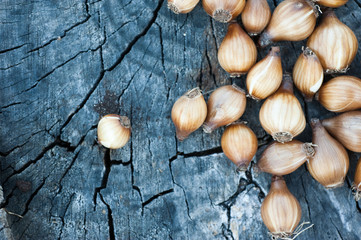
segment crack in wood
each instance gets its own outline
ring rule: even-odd
[[[200,65],[199,74],[196,78],[197,86],[201,89],[203,89],[202,80],[203,82],[203,72],[204,62],[204,58],[202,57]]]
[[[209,73],[212,78],[216,88],[218,87],[218,84],[217,83],[215,74],[213,72],[212,68],[212,64],[208,53],[208,49],[206,45],[205,52],[205,54],[207,61],[209,69]]]
[[[245,172],[248,183],[248,185],[252,184],[256,187],[255,188],[259,190],[258,199],[261,204],[266,195],[264,191],[263,191],[261,186],[255,181],[254,181],[251,170],[252,169],[254,168],[255,163],[252,161],[250,165],[250,170],[248,170]]]
[[[102,51],[102,46],[100,46],[100,54],[101,68],[98,79],[97,79],[92,87],[86,95],[84,99],[82,101],[78,106],[74,112],[70,114],[66,121],[64,123],[60,128],[60,135],[61,135],[63,130],[77,113],[83,108],[93,93],[100,83],[103,78],[105,73],[104,68],[103,58]]]
[[[177,159],[179,155],[180,156],[183,156],[183,158],[200,157],[208,156],[221,153],[223,152],[221,147],[219,146],[213,148],[201,151],[197,151],[188,153],[181,152],[177,152],[175,156],[173,156],[168,160],[171,162]]]
[[[140,18],[142,17],[144,11],[148,9],[144,8],[134,19],[127,21],[123,23],[116,29],[112,32],[110,33],[108,37],[110,37],[116,33],[126,25],[130,23],[135,22]]]
[[[215,35],[214,21],[212,17],[209,16],[210,23],[211,29],[211,31],[215,47],[216,52],[218,52],[218,46],[217,39]]]
[[[114,222],[113,220],[112,211],[110,206],[104,199],[101,193],[99,193],[100,198],[103,203],[106,206],[107,210],[108,221],[109,235],[109,240],[115,240]]]
[[[218,205],[224,207],[225,209],[229,209],[233,206],[236,201],[236,200],[240,193],[241,193],[246,190],[246,187],[251,184],[249,181],[243,178],[240,178],[238,186],[236,192],[226,200],[220,203],[218,203]],[[228,220],[230,221],[230,214]]]
[[[226,240],[235,240],[234,235],[233,237],[233,233],[224,223],[221,225],[222,235]],[[228,216],[228,211],[227,214]]]
[[[30,136],[30,138],[26,140],[23,144],[19,145],[16,146],[9,150],[5,152],[0,152],[0,156],[5,157],[6,157],[14,151],[19,148],[20,148],[26,144],[32,136]],[[1,168],[1,164],[0,166]]]
[[[131,164],[131,162],[130,161],[124,162],[121,160],[111,160],[110,162],[111,166],[116,165],[120,165],[127,166]]]
[[[168,88],[167,85],[167,80],[165,64],[165,57],[164,52],[163,37],[162,28],[159,24],[155,22],[156,26],[158,26],[159,31],[159,35],[161,51],[161,59],[163,78],[165,87],[167,90],[166,98],[168,102],[169,99],[170,91],[171,90],[170,85]]]
[[[9,66],[8,67],[0,68],[1,71],[4,71],[17,66],[21,64],[22,64],[23,61],[20,62]]]
[[[79,152],[77,152],[73,158],[69,165],[64,172],[59,180],[59,188],[57,193],[55,197],[54,198],[62,191],[62,182],[64,178],[70,170],[74,164],[79,154]]]
[[[140,188],[134,184],[134,168],[133,161],[130,161],[131,171],[131,179],[132,189],[136,191],[138,194],[140,198],[140,200],[143,206],[143,199]],[[143,216],[144,212],[144,208],[142,205],[141,215]]]
[[[189,14],[186,14],[185,18],[183,22],[179,28],[177,29],[175,29],[175,36],[178,32],[179,31],[185,26],[185,25],[188,19]]]
[[[1,54],[11,51],[18,49],[30,43],[24,43],[24,44],[17,46],[7,49],[0,50],[0,54]]]
[[[133,46],[137,43],[139,39],[146,35],[149,30],[155,21],[158,16],[158,13],[161,8],[162,4],[163,4],[164,0],[159,0],[156,8],[153,12],[153,16],[152,17],[145,28],[144,28],[142,32],[141,32],[132,39],[134,40],[132,40],[121,54],[120,56],[113,65],[109,67],[106,71],[111,71],[115,69],[123,60],[128,53],[132,50]]]
[[[66,205],[65,208],[64,212],[62,216],[59,216],[59,219],[60,217],[62,224],[62,228],[61,226],[60,231],[59,235],[58,240],[61,240],[61,236],[65,225],[65,221],[64,219],[67,211],[72,201],[74,196],[75,196],[75,193],[72,193],[70,197],[70,199]]]
[[[89,5],[88,0],[85,0],[84,2],[85,8],[85,12],[86,10],[87,16],[91,17],[89,16],[91,16],[89,13]]]
[[[140,188],[134,184],[134,172],[133,155],[133,141],[131,141],[130,144],[130,158],[128,162],[126,163],[127,165],[130,164],[131,174],[131,181],[132,189],[136,191],[138,194],[140,198],[141,203],[143,203],[143,199]],[[129,118],[132,123],[133,117],[133,108],[131,105],[130,109],[130,113]],[[143,211],[144,209],[142,206],[142,210],[141,214],[143,215]]]
[[[179,152],[178,149],[178,141],[176,138],[176,155],[169,158],[169,167],[173,183],[182,189],[184,195],[184,199],[186,204],[187,210],[187,214],[190,220],[194,221],[193,220],[190,215],[190,210],[188,201],[186,195],[186,193],[183,187],[177,183],[176,183],[173,175],[172,166],[172,162],[176,160],[178,157],[179,156],[183,156],[183,158],[198,157],[211,156],[209,155],[218,154],[222,152],[222,151],[221,147],[217,147],[210,149],[202,151],[198,151],[189,153]]]
[[[25,204],[25,208],[22,214],[21,215],[21,216],[25,216],[29,210],[29,208],[30,204],[35,197],[44,185],[46,180],[46,179],[47,178],[43,179],[41,183],[35,190],[31,195],[30,197]]]
[[[87,212],[85,210],[83,219],[84,233],[84,239],[87,239],[87,234],[88,230],[87,232],[86,220],[87,216]]]
[[[185,190],[180,184],[176,183],[174,177],[172,169],[172,161],[170,158],[169,163],[169,167],[170,171],[173,184],[174,184],[181,188],[182,189],[185,202],[186,205],[188,218],[192,221],[193,221],[193,220],[190,215],[190,211],[189,204],[187,199]]]
[[[32,221],[29,221],[29,223],[25,228],[21,234],[19,238],[19,239],[23,239],[23,236],[32,223]]]
[[[174,191],[174,189],[172,188],[167,190],[166,190],[156,194],[157,195],[155,195],[151,197],[147,200],[143,202],[142,203],[142,208],[143,208],[147,205],[151,203],[153,201],[157,199],[162,196],[166,195],[170,193],[173,193]]]
[[[21,92],[20,93],[20,94],[26,92],[30,91],[30,90],[35,88],[39,83],[41,81],[46,78],[57,70],[78,57],[78,56],[82,54],[87,53],[90,51],[94,52],[99,50],[102,46],[104,43],[100,44],[102,45],[96,47],[95,49],[91,49],[91,48],[87,50],[81,51],[76,54],[75,55],[64,62],[60,64],[51,70],[41,77],[35,81],[35,84],[34,84],[30,87],[26,89]]]
[[[231,209],[233,205],[234,205],[236,201],[238,196],[247,189],[247,186],[251,185],[259,191],[258,198],[259,202],[262,203],[262,201],[265,197],[265,194],[262,189],[258,184],[258,183],[253,180],[253,177],[251,171],[247,170],[245,173],[247,179],[241,178],[240,178],[238,186],[236,192],[226,200],[222,202],[217,204],[225,209],[227,214],[227,225],[226,227],[223,223],[222,226],[222,230],[223,236],[227,239],[232,238],[229,239],[234,239],[233,233],[231,229],[230,230],[231,224],[230,226],[231,220]],[[251,164],[250,168],[251,170],[253,166],[253,162],[252,161]]]
[[[303,189],[304,193],[304,199],[307,206],[308,216],[309,216],[309,220],[312,224],[312,219],[311,214],[310,205],[308,201],[307,196],[306,189],[304,185],[304,179],[302,175],[301,178],[301,185]],[[315,230],[316,229],[312,228],[313,233],[315,234]]]
[[[359,0],[354,0],[356,4],[357,4],[360,9],[361,7],[361,2],[357,1]]]
[[[341,240],[343,240],[343,238],[338,228],[334,223],[332,220],[330,221],[335,228],[338,235]]]
[[[22,172],[26,169],[32,164],[34,164],[44,156],[46,152],[52,149],[56,146],[62,147],[67,149],[66,150],[69,152],[75,152],[76,148],[83,143],[84,140],[87,134],[91,129],[80,139],[78,146],[72,147],[70,143],[65,142],[58,139],[53,143],[54,145],[50,144],[49,148],[48,149],[44,149],[44,154],[40,154],[33,162],[29,162],[22,167],[21,169],[15,170],[10,166],[13,170],[13,173],[3,182],[5,183],[13,176]],[[77,152],[72,160],[72,161],[65,171],[60,179],[59,184],[59,189],[56,195],[53,199],[62,191],[62,187],[61,183],[63,179],[75,162],[79,153],[80,152]],[[14,195],[13,194],[14,188],[6,198],[6,201],[4,202],[0,208],[7,206],[9,203],[10,198]]]
[[[135,77],[142,67],[142,66],[141,64],[131,77],[124,89],[122,89],[122,90],[118,97],[118,102],[120,102],[121,98],[127,89],[129,88]]]
[[[50,150],[57,146],[64,148],[69,152],[74,152],[76,148],[76,147],[71,146],[71,144],[60,139],[60,137],[57,137],[54,141],[49,144],[38,154],[36,158],[27,162],[21,167],[18,169],[13,171],[13,173],[6,178],[3,183],[4,184],[12,177],[22,172],[26,169],[31,165],[36,163],[39,160]]]
[[[45,47],[49,45],[53,42],[57,40],[58,40],[59,36],[60,38],[64,38],[68,32],[81,25],[87,22],[91,17],[91,15],[89,15],[88,8],[87,0],[85,0],[85,4],[86,18],[81,21],[80,21],[76,23],[70,27],[64,30],[64,33],[61,35],[51,39],[45,43],[40,46],[39,46],[28,51],[27,53],[31,53],[39,50],[40,49]]]
[[[104,171],[102,179],[101,184],[100,186],[95,188],[93,196],[94,210],[96,209],[97,203],[97,197],[101,190],[106,188],[107,186],[109,176],[111,169],[110,150],[111,149],[106,149],[104,155],[103,161],[104,165]]]

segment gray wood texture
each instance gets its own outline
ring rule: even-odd
[[[225,157],[220,147],[222,128],[209,135],[198,130],[182,143],[175,139],[175,130],[170,117],[171,108],[176,99],[189,89],[198,86],[206,93],[220,86],[234,82],[244,87],[244,77],[231,79],[217,63],[217,50],[226,32],[226,24],[215,22],[205,13],[200,4],[188,15],[176,15],[169,11],[165,0],[64,0],[60,1],[48,0],[29,1],[23,0],[1,0],[0,5],[0,182],[3,188],[0,192],[0,239],[269,239],[260,215],[260,206],[269,189],[271,176],[265,173],[255,174],[250,170],[245,173],[237,173],[233,164]],[[302,208],[302,221],[311,222],[315,225],[297,239],[361,239],[361,207],[353,200],[350,188],[358,155],[350,152],[350,169],[344,186],[334,190],[326,190],[311,177],[305,166],[285,177],[289,189],[298,199]],[[100,117],[109,113],[125,115],[131,119],[132,135],[130,142],[122,149],[109,151],[96,143],[96,126]],[[361,3],[357,0],[352,0],[335,11],[338,17],[352,29],[360,41],[361,37]],[[271,139],[259,125],[258,112],[262,103],[247,99],[247,109],[241,119],[247,121],[258,137],[260,148],[254,162]],[[306,41],[292,43],[286,42],[280,43],[284,70],[290,72]],[[318,102],[305,103],[297,90],[308,121],[313,117],[325,118],[336,115],[325,110]],[[361,77],[361,52],[359,51],[347,74]],[[311,142],[311,130],[308,123],[307,128],[298,139]],[[258,60],[266,55],[267,49],[260,50]],[[272,9],[280,2],[268,1]],[[20,214],[23,218],[5,212]]]

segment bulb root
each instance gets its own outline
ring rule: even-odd
[[[232,18],[232,14],[227,10],[222,9],[218,9],[214,11],[213,16],[214,19],[220,22],[226,23],[230,21]]]
[[[259,44],[261,48],[263,48],[271,44],[272,42],[271,37],[267,32],[263,32],[260,36],[259,40]]]
[[[263,171],[261,169],[258,165],[259,164],[255,164],[254,166],[253,164],[253,172],[256,174],[258,174]]]
[[[198,97],[202,95],[202,92],[198,86],[197,88],[195,88],[191,90],[190,90],[184,95],[191,99]]]
[[[347,65],[345,68],[341,69],[326,69],[325,72],[327,74],[333,74],[342,73],[342,74],[346,73],[349,69],[349,68]]]
[[[237,172],[243,172],[247,170],[248,166],[246,163],[240,163],[237,167]]]
[[[202,127],[203,127],[203,131],[206,133],[211,133],[214,129],[213,124],[210,124],[204,123]]]
[[[354,183],[353,183],[351,188],[353,192],[355,199],[355,201],[357,201],[361,200],[361,183],[357,185]]]
[[[258,102],[262,99],[260,99],[256,97],[255,97],[249,93],[245,96],[252,99],[256,101],[257,102]]]
[[[275,140],[282,143],[288,142],[292,141],[293,137],[293,135],[291,133],[287,132],[280,132],[276,133],[272,136],[274,140]]]
[[[311,143],[304,143],[302,147],[303,151],[305,152],[307,157],[313,157],[315,153],[314,145],[315,147],[315,145]]]
[[[130,128],[131,127],[130,123],[130,119],[128,117],[124,116],[120,116],[119,119],[120,122],[122,126],[126,128]]]
[[[241,77],[241,76],[245,74],[246,73],[240,72],[232,72],[231,74],[230,72],[230,77],[233,78]]]
[[[281,233],[269,233],[269,236],[270,234],[272,240],[280,239],[285,240],[293,240],[295,239],[302,233],[314,226],[314,224],[312,224],[309,222],[304,222],[298,226],[293,233],[279,232]],[[310,225],[303,229],[304,226],[308,224],[310,224]]]
[[[176,14],[179,14],[179,8],[173,3],[168,3],[168,8],[173,12]]]
[[[177,139],[181,142],[186,139],[189,135],[190,134],[185,134],[182,132],[180,132],[177,128],[176,131],[176,135]]]

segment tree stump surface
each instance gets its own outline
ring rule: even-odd
[[[3,190],[0,189],[0,239],[269,239],[268,231],[261,219],[260,210],[261,204],[269,189],[271,176],[265,173],[255,174],[252,169],[244,173],[236,173],[236,167],[221,153],[220,140],[224,127],[209,135],[199,129],[183,142],[177,141],[170,115],[172,106],[178,97],[191,88],[200,87],[208,98],[209,92],[220,86],[234,82],[244,88],[245,77],[231,79],[217,62],[217,50],[227,30],[227,25],[213,21],[199,5],[188,15],[175,15],[168,8],[165,0],[117,0],[51,1],[1,0],[0,5],[0,80],[0,155],[1,159],[0,180]],[[302,210],[302,222],[311,222],[315,225],[297,239],[361,239],[361,209],[350,193],[358,155],[349,151],[350,167],[344,186],[333,190],[326,190],[311,177],[304,165],[285,178],[288,187],[300,202]],[[129,116],[132,126],[132,138],[123,149],[107,150],[96,143],[96,127],[101,116],[110,113]],[[257,114],[262,103],[247,98],[247,109],[242,117],[255,132],[260,146],[254,162],[272,139],[260,126]],[[361,1],[352,0],[335,11],[337,16],[353,30],[360,42],[361,36]],[[336,115],[327,111],[316,101],[306,103],[299,92],[294,90],[305,111],[308,123],[306,129],[297,139],[310,142],[312,138],[309,122],[312,117],[326,118]],[[306,41],[276,43],[281,47],[283,70],[290,72]],[[361,77],[361,54],[360,49],[347,74]],[[259,49],[258,59],[262,59],[269,49]],[[272,11],[280,1],[269,1]]]

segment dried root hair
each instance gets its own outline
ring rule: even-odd
[[[293,233],[280,232],[278,233],[269,233],[269,236],[270,234],[272,240],[278,240],[276,239],[287,240],[293,240],[295,239],[302,233],[314,226],[314,224],[312,224],[309,222],[303,222],[297,227]],[[308,224],[310,225],[305,228],[303,227],[306,225]]]
[[[352,185],[352,190],[356,201],[359,201],[361,198],[361,181],[357,186],[354,182]]]

